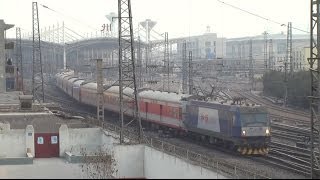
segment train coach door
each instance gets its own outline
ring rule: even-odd
[[[146,112],[146,117],[145,117],[147,121],[148,119],[148,102],[145,102]]]
[[[59,133],[35,133],[34,137],[35,151],[35,158],[42,158],[59,157]]]
[[[160,121],[162,121],[163,111],[163,105],[160,105]]]

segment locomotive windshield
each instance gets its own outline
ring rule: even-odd
[[[268,112],[266,108],[264,107],[243,107],[241,108],[240,109],[240,118],[242,126],[267,126],[269,125]]]
[[[241,113],[240,118],[242,125],[243,126],[268,126],[268,118],[267,113],[245,113],[247,114],[242,114]]]

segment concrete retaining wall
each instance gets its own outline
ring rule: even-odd
[[[116,145],[113,150],[115,159],[117,164],[116,165],[115,169],[119,170],[114,175],[114,177],[119,178],[143,178],[145,177],[144,172],[145,171],[144,164],[144,154],[145,146],[143,145]]]
[[[166,179],[170,178],[174,179],[178,178],[185,179],[224,179],[227,178],[217,173],[199,166],[191,164],[184,160],[168,154],[162,152],[154,149],[148,146],[145,146],[144,157],[144,167],[145,177],[149,179]]]
[[[194,165],[186,161],[173,156],[154,149],[148,146],[142,145],[132,145],[128,146],[122,145],[117,145],[113,148],[117,166],[116,164],[116,169],[119,171],[114,174],[114,177],[119,178],[136,178],[159,179],[166,179],[170,178],[175,179],[179,178],[186,179],[224,179],[227,178],[217,173],[207,169],[200,166]]]
[[[186,178],[190,179],[197,178],[204,179],[209,178],[214,179],[218,178],[220,179],[225,177],[205,168],[192,164],[186,161],[144,145],[118,145],[119,141],[118,136],[110,132],[106,132],[97,128],[67,129],[63,126],[60,130],[60,153],[64,153],[60,156],[65,156],[66,160],[71,163],[80,163],[83,159],[79,150],[80,145],[90,151],[102,147],[102,149],[114,153],[114,157],[116,161],[116,171],[113,176],[116,178],[156,178],[154,179],[163,178]],[[69,141],[69,144],[65,143]],[[61,148],[65,148],[62,151]]]

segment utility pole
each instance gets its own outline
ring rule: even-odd
[[[135,71],[135,57],[133,45],[134,38],[133,37],[132,13],[131,10],[131,0],[118,0],[118,16],[119,48],[119,84],[120,116],[121,124],[120,141],[121,145],[124,141],[123,138],[123,123],[124,113],[127,109],[128,103],[123,104],[125,103],[123,96],[125,95],[132,100],[129,100],[130,103],[133,102],[132,105],[134,120],[137,120],[139,129],[139,141],[141,142],[143,137],[142,128],[139,110],[139,99],[137,89]],[[124,94],[124,89],[129,88],[129,87],[133,89],[133,94]]]
[[[189,70],[188,74],[189,80],[189,94],[192,95],[193,93],[193,71],[192,56],[192,51],[189,51]]]
[[[188,70],[187,61],[186,52],[187,54],[186,45],[186,41],[183,42],[182,53],[182,89],[183,93],[185,93],[186,94],[188,90]]]
[[[19,90],[24,91],[23,78],[23,72],[22,59],[22,55],[21,38],[21,30],[18,26],[16,29],[16,66],[19,70],[21,78],[21,87],[15,86],[19,88]],[[16,83],[18,86],[18,77],[17,75],[17,79]],[[18,74],[18,72],[16,73]]]
[[[252,39],[250,39],[249,44],[249,75],[251,87],[252,91],[254,87],[254,76],[253,61],[252,46]]]
[[[101,123],[104,122],[104,101],[103,90],[103,81],[102,64],[102,59],[96,59],[96,70],[97,88],[97,117],[98,119]]]
[[[32,2],[32,7],[33,27],[33,70],[32,87],[33,101],[37,100],[40,101],[44,102],[44,94],[43,75],[42,67],[41,50],[40,37],[39,24],[38,7],[37,2]]]
[[[310,64],[311,86],[310,107],[310,127],[311,131],[310,136],[310,150],[311,154],[310,158],[311,170],[310,174],[312,179],[320,179],[319,167],[320,169],[319,155],[320,151],[319,132],[320,131],[318,115],[320,106],[319,105],[319,90],[320,71],[319,73],[320,67],[320,59],[319,55],[320,47],[320,37],[319,39],[320,31],[320,0],[311,0],[310,21],[310,58],[308,58],[309,64]],[[318,67],[314,67],[315,64]]]

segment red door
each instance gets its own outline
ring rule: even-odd
[[[59,134],[57,133],[35,133],[35,137],[34,141],[35,145],[35,158],[42,158],[59,157]]]

